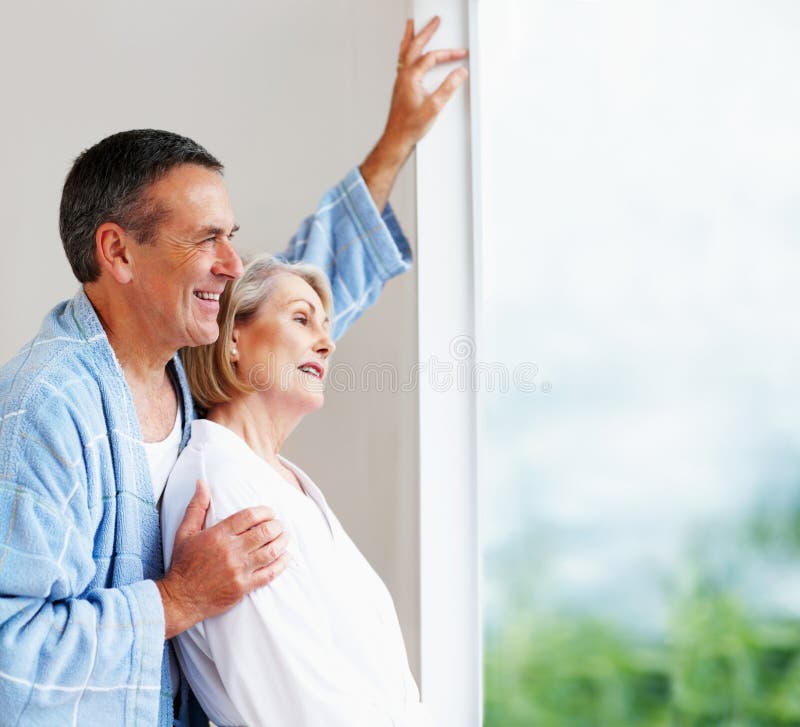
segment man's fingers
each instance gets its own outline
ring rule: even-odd
[[[275,514],[271,507],[263,506],[258,506],[244,509],[228,517],[220,522],[217,526],[222,528],[228,532],[235,535],[239,535],[258,525],[274,519]]]
[[[414,23],[413,19],[407,19],[405,25],[404,34],[399,48],[398,59],[402,61],[408,51],[408,47],[412,40],[414,35]]]
[[[272,520],[261,523],[240,535],[242,539],[244,548],[247,553],[252,553],[275,540],[284,532],[282,523],[277,520]]]
[[[439,64],[455,61],[465,58],[467,54],[467,49],[444,49],[427,52],[419,59],[415,65],[422,73],[426,73]]]
[[[268,565],[279,558],[286,552],[289,542],[289,537],[287,533],[283,532],[276,538],[258,548],[250,553],[251,562],[253,570],[258,570]]]
[[[437,109],[443,108],[455,92],[464,82],[468,76],[467,68],[461,67],[450,72],[442,83],[430,97]]]
[[[195,492],[188,504],[183,518],[176,532],[176,540],[186,536],[194,534],[202,530],[210,503],[210,493],[208,487],[202,480],[198,480],[196,486]]]
[[[405,57],[403,59],[404,63],[409,64],[415,62],[422,52],[422,51],[438,28],[440,23],[440,18],[437,16],[430,20],[419,33],[410,43]]]
[[[264,567],[254,571],[252,578],[253,590],[265,586],[271,582],[286,569],[290,561],[290,557],[286,552],[280,557]]]

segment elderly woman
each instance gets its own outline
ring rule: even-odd
[[[207,527],[248,506],[270,505],[290,537],[288,570],[267,586],[252,593],[227,613],[202,622],[177,637],[177,650],[184,672],[208,715],[216,725],[268,725],[272,727],[416,727],[430,724],[411,674],[397,617],[388,590],[344,531],[318,487],[301,469],[279,455],[282,444],[305,415],[322,407],[325,375],[334,346],[330,337],[331,296],[326,276],[318,269],[299,264],[289,265],[262,255],[248,264],[242,277],[228,286],[220,301],[220,336],[214,344],[181,352],[194,395],[207,412],[207,418],[193,422],[191,438],[170,476],[161,510],[165,561],[169,567],[175,534],[199,478],[210,484],[212,499],[206,522]]]

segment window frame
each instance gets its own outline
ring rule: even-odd
[[[453,381],[447,387],[431,383],[432,364],[444,361],[451,367],[475,365],[479,335],[477,303],[480,299],[480,154],[477,145],[477,105],[479,101],[476,68],[477,0],[415,0],[413,8],[417,30],[435,14],[443,20],[432,47],[470,47],[470,78],[467,86],[452,99],[428,136],[418,146],[416,156],[418,267],[418,352],[422,367],[419,390],[420,548],[420,651],[422,697],[440,724],[476,727],[483,722],[482,670],[481,557],[478,523],[478,473],[481,461],[477,449],[477,396],[470,388]],[[428,87],[435,88],[452,68],[431,72]],[[457,340],[464,347],[454,357]]]

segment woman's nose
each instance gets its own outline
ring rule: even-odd
[[[318,354],[326,357],[331,355],[334,351],[336,347],[335,344],[327,331],[326,330],[319,340],[314,350]]]

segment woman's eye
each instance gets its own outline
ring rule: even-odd
[[[295,321],[299,322],[303,325],[307,324],[308,320],[305,316],[299,315],[294,318]]]

